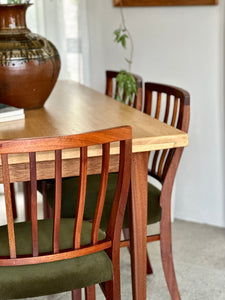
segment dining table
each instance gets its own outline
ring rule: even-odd
[[[30,110],[25,110],[25,119],[1,123],[0,128],[0,140],[6,140],[71,135],[100,130],[119,126],[130,125],[132,128],[132,157],[131,186],[130,209],[131,213],[129,217],[130,227],[130,239],[133,299],[138,300],[146,300],[146,246],[147,224],[147,175],[149,152],[155,150],[183,147],[188,146],[188,134],[165,124],[133,108],[91,88],[73,81],[61,81],[59,80],[55,86],[51,94],[42,108]],[[41,154],[37,157],[38,165],[38,170],[37,179],[50,178],[54,178],[54,173],[53,156]],[[29,181],[29,173],[26,169],[27,158],[22,156],[16,158],[12,156],[10,159],[10,167],[18,169],[15,175],[12,179],[13,182],[25,182]],[[73,176],[78,175],[74,164],[78,161],[76,153],[66,150],[63,154],[63,176]],[[98,147],[93,147],[88,153],[89,162],[88,165],[88,174],[95,174],[100,173],[101,164],[100,160],[101,152]],[[110,151],[110,172],[114,172],[118,171],[118,144],[114,144]],[[0,184],[2,181],[1,168],[0,170]]]

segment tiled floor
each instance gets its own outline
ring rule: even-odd
[[[175,269],[179,288],[182,300],[225,300],[225,229],[204,225],[176,220],[173,225],[173,248]],[[154,273],[147,278],[147,300],[169,300],[170,298],[164,278],[160,258],[159,242],[148,244],[148,248]],[[122,289],[122,300],[132,300],[131,287],[130,266],[129,255],[127,249],[121,249],[121,267]],[[72,298],[70,293],[52,295],[47,297],[31,298],[37,300],[68,300]],[[19,219],[23,218],[22,209],[23,202],[21,197],[19,202],[20,212]],[[105,298],[101,294],[100,288],[97,292],[97,299],[101,300]],[[157,231],[159,226],[155,226],[148,229],[152,231]],[[2,208],[3,198],[0,193],[0,202]],[[5,220],[0,220],[2,223]]]

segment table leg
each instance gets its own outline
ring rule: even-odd
[[[142,153],[134,153],[132,157],[131,185],[131,191],[132,195],[131,198],[130,213],[131,217],[130,228],[130,242],[131,256],[132,278],[133,299],[138,300],[146,300],[146,247],[147,225],[147,178],[148,156],[147,151]]]

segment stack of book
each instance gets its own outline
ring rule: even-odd
[[[0,122],[5,122],[9,121],[20,120],[25,118],[24,109],[22,108],[18,108],[11,106],[0,103]]]

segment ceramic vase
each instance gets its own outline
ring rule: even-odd
[[[24,4],[12,5],[8,4],[6,5],[0,5],[0,103],[11,105],[19,108],[32,109],[41,108],[44,104],[51,92],[57,80],[60,69],[60,59],[58,51],[52,43],[45,38],[31,32],[26,25],[26,12],[30,4]]]

